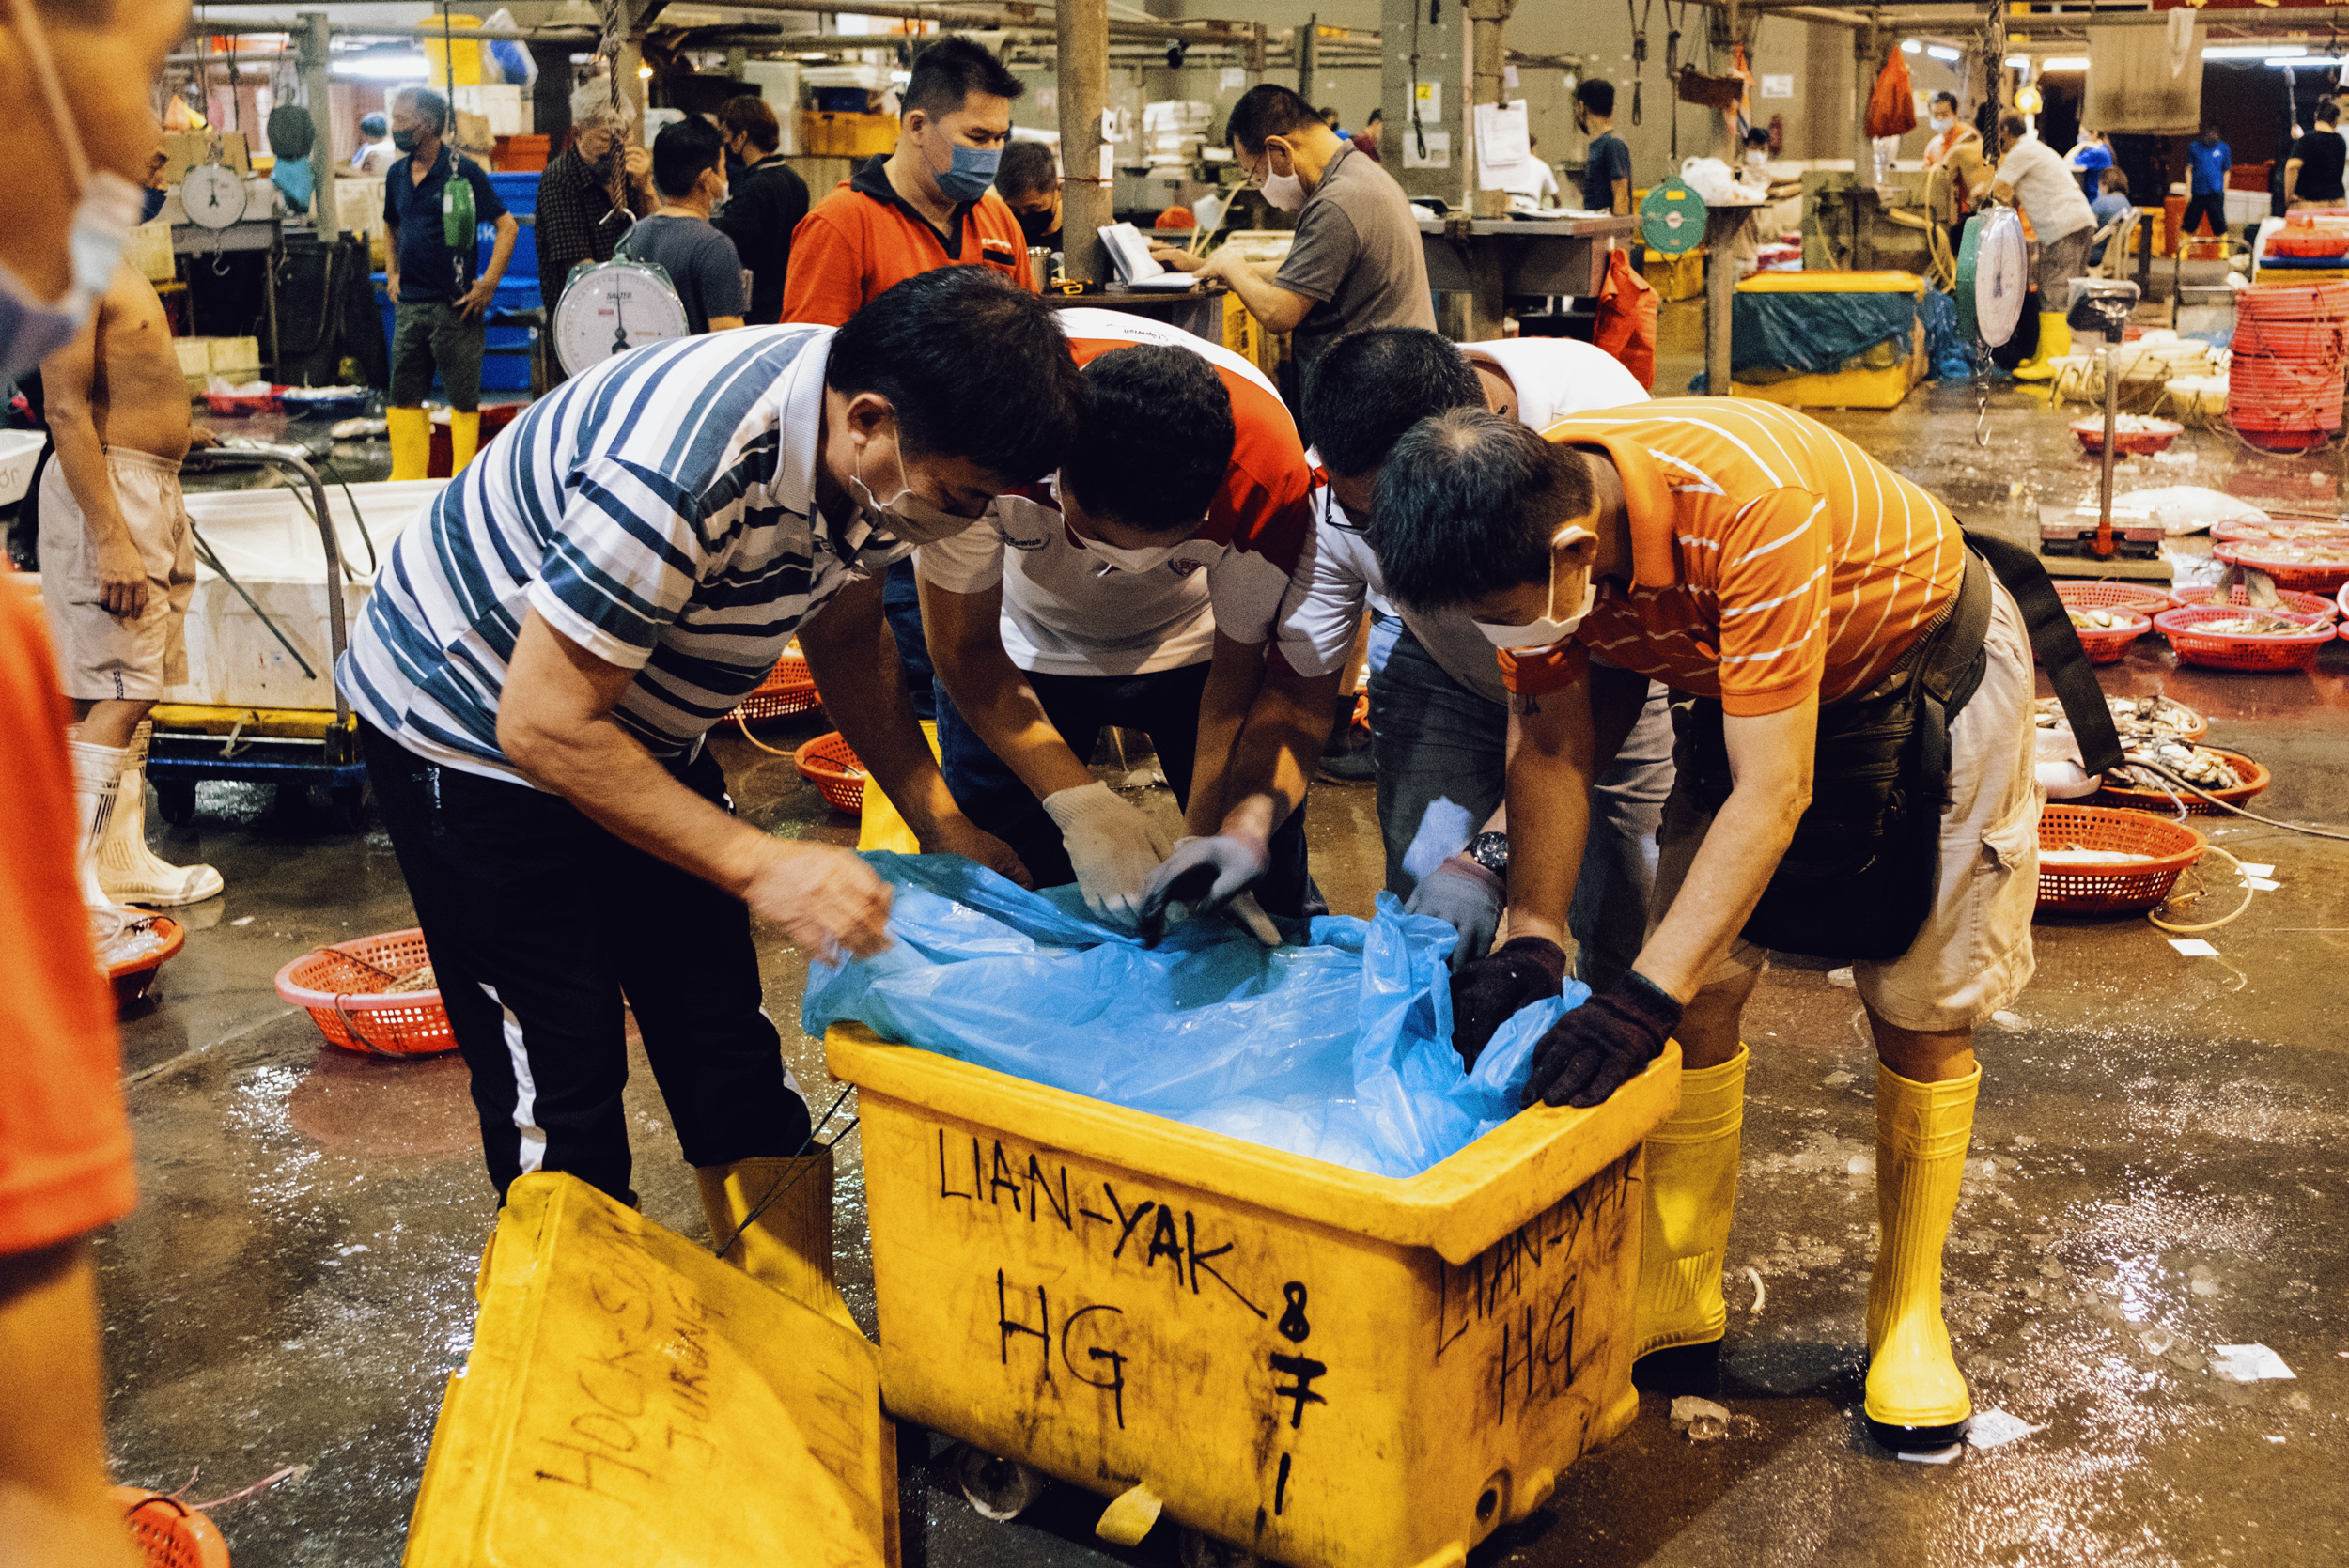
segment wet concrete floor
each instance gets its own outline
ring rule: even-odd
[[[2349,1560],[2349,1488],[2339,1461],[2349,1398],[2349,1245],[2337,1219],[2349,1189],[2339,985],[2349,959],[2349,847],[2243,821],[2201,819],[2217,844],[2275,868],[2279,887],[2210,939],[2218,957],[2183,957],[2142,919],[2040,924],[2036,982],[1979,1044],[1987,1078],[1948,1264],[1950,1320],[1980,1408],[2003,1407],[2043,1430],[1942,1467],[1900,1462],[1868,1443],[1859,1421],[1861,1316],[1874,1233],[1872,1068],[1853,994],[1819,969],[1774,969],[1748,1015],[1753,1059],[1737,1227],[1730,1250],[1725,1403],[1756,1424],[1733,1439],[1691,1445],[1651,1397],[1629,1432],[1568,1473],[1547,1507],[1478,1550],[1476,1564],[2321,1564]],[[204,786],[194,825],[155,831],[163,854],[215,863],[229,881],[122,1032],[143,1196],[138,1212],[100,1237],[112,1380],[110,1451],[120,1480],[213,1497],[295,1464],[298,1477],[216,1514],[241,1568],[396,1563],[445,1377],[465,1359],[475,1261],[494,1218],[459,1061],[369,1059],[333,1049],[271,989],[278,967],[319,943],[413,924],[387,839],[337,834],[318,806],[226,784]],[[2042,400],[2010,389],[1993,394],[1983,447],[1968,388],[1922,388],[1897,412],[1828,415],[1838,427],[1951,500],[1971,523],[2026,537],[2038,499],[2072,500],[2094,474]],[[2213,740],[2257,755],[2277,776],[2257,808],[2288,820],[2349,822],[2349,645],[2336,644],[2314,674],[2254,675],[2183,670],[2152,640],[2104,674],[2108,691],[2167,691],[2211,716]],[[938,1445],[912,1434],[901,1453],[908,1564],[1173,1562],[1171,1530],[1120,1552],[1091,1540],[1097,1499],[1063,1487],[1012,1525],[980,1520],[946,1480]],[[2123,487],[2185,482],[2331,509],[2339,459],[2253,458],[2224,433],[2191,432],[2172,463],[2128,465]],[[1315,872],[1340,912],[1366,913],[1379,876],[1371,791],[1321,785],[1312,800]],[[780,760],[730,735],[717,740],[745,815],[777,833],[850,844],[854,831]],[[652,1218],[696,1238],[707,1231],[649,1072],[630,1092],[639,1191]],[[857,1136],[848,1136],[839,1176],[841,1275],[854,1312],[873,1325]],[[2295,1379],[2233,1385],[2207,1374],[2213,1345],[2272,1346]],[[760,941],[770,1012],[795,1018],[805,959],[770,931]],[[2215,919],[2237,902],[2232,873],[2211,870],[2184,917]],[[801,1081],[823,1082],[820,1048],[786,1024],[786,1050]],[[1668,316],[1666,382],[1688,367],[1687,309]],[[785,748],[826,726],[803,720],[763,734]]]

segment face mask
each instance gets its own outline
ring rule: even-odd
[[[1122,572],[1138,574],[1152,570],[1167,563],[1188,539],[1165,545],[1140,549],[1128,549],[1110,545],[1097,538],[1085,536],[1082,543],[1088,551],[1101,556]]]
[[[1935,116],[1928,120],[1932,129],[1937,132],[1946,132],[1952,126],[1954,120],[1949,116]]]
[[[1586,577],[1581,602],[1570,619],[1555,617],[1557,579],[1553,567],[1544,618],[1521,625],[1506,625],[1478,622],[1473,623],[1491,644],[1500,649],[1519,651],[1551,647],[1571,634],[1595,607],[1596,584]],[[1564,529],[1553,541],[1553,550],[1557,544],[1593,536],[1586,529]]]
[[[967,531],[976,520],[953,515],[913,493],[907,479],[901,451],[897,457],[902,489],[886,503],[878,499],[861,477],[861,449],[852,480],[863,498],[863,506],[868,524],[875,531],[917,547],[939,543]]]
[[[1036,211],[1021,210],[1016,214],[1023,235],[1031,246],[1043,243],[1055,229],[1053,215],[1050,210]]]
[[[154,221],[161,213],[167,198],[168,193],[162,189],[148,187],[141,189],[142,209],[139,222],[143,225]]]
[[[395,130],[392,133],[391,138],[394,147],[403,154],[412,153],[417,144],[417,132],[412,130]]]
[[[1277,210],[1285,212],[1293,212],[1301,210],[1307,195],[1303,183],[1294,170],[1285,176],[1271,172],[1268,155],[1266,172],[1261,183],[1261,190],[1267,201]]]
[[[70,179],[80,191],[68,244],[72,281],[62,301],[42,302],[31,287],[4,266],[0,266],[0,381],[27,373],[78,334],[110,282],[142,210],[141,189],[110,170],[91,170],[48,51],[46,37],[27,7],[12,8],[23,25],[25,53],[41,87]]]
[[[1766,150],[1755,150],[1748,153],[1746,162],[1750,166],[1759,169],[1766,165],[1769,161],[1769,153]]]
[[[944,172],[932,171],[941,191],[951,200],[957,202],[975,201],[984,195],[995,179],[1002,155],[1001,148],[977,148],[957,143],[951,145],[950,167]]]

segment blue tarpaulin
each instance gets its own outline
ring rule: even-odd
[[[1588,989],[1571,980],[1563,998],[1525,1009],[1497,1034],[1470,1074],[1453,1048],[1447,957],[1456,939],[1445,924],[1405,913],[1383,893],[1372,921],[1334,916],[1283,924],[1290,944],[1270,950],[1227,920],[1181,922],[1156,949],[1090,918],[1073,887],[1033,893],[959,856],[865,856],[894,888],[893,947],[870,959],[812,965],[801,1022],[812,1034],[839,1020],[860,1020],[883,1037],[1068,1091],[1380,1175],[1415,1175],[1515,1114],[1534,1043]]]
[[[1732,297],[1732,378],[1756,383],[1799,375],[1838,372],[1883,347],[1877,356],[1886,365],[1908,357],[1919,315],[1919,303],[1910,294],[1896,292],[1738,292]],[[1706,379],[1702,372],[1689,383],[1691,394],[1703,394]]]

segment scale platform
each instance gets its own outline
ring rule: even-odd
[[[2160,553],[2164,536],[2160,523],[2148,520],[2125,519],[2116,515],[2113,520],[2115,553],[2108,557],[2093,553],[2099,520],[2093,510],[2084,513],[2073,507],[2045,505],[2040,507],[2040,552],[2049,576],[2124,577],[2168,581],[2171,575],[2170,563]]]

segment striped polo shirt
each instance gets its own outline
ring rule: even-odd
[[[1756,400],[1688,397],[1571,417],[1548,427],[1545,439],[1598,449],[1613,461],[1625,487],[1632,562],[1630,585],[1604,579],[1595,611],[1554,654],[1517,654],[1502,662],[1513,691],[1541,691],[1588,651],[1689,695],[1719,699],[1730,715],[1759,716],[1789,709],[1815,691],[1824,706],[1875,687],[1953,598],[1962,582],[1966,551],[1957,520],[1941,503],[1823,425],[1793,410]]]
[[[416,755],[470,772],[528,784],[499,750],[495,723],[507,665],[527,608],[599,660],[637,672],[613,716],[659,759],[677,760],[763,679],[800,624],[856,574],[887,567],[910,550],[856,519],[842,532],[818,512],[814,495],[831,328],[800,325],[745,329],[659,344],[616,356],[541,399],[455,480],[391,549],[336,676],[360,715]]]

